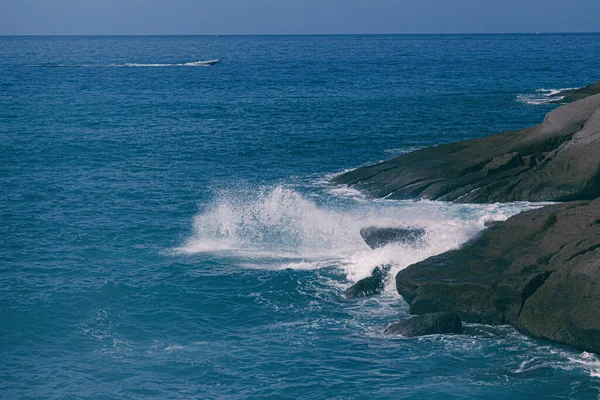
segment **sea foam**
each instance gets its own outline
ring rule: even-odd
[[[546,89],[542,88],[535,91],[535,93],[521,94],[517,96],[517,101],[518,101],[524,104],[533,105],[537,105],[550,104],[554,102],[562,100],[565,96],[555,96],[559,93],[566,90],[572,90],[576,88],[550,89]]]
[[[224,191],[219,194],[195,216],[191,236],[181,245],[173,250],[178,253],[190,255],[202,253],[226,252],[228,256],[240,258],[237,264],[253,268],[283,269],[314,269],[332,267],[342,268],[349,280],[354,281],[368,276],[377,265],[391,264],[393,274],[411,264],[461,245],[481,231],[488,220],[503,220],[516,213],[532,207],[530,203],[495,204],[487,205],[464,205],[431,201],[402,201],[351,199],[341,203],[320,204],[290,187],[278,186],[272,188],[249,191]],[[417,245],[392,244],[373,251],[367,246],[360,235],[360,229],[369,226],[395,226],[424,228],[426,232],[424,241]]]

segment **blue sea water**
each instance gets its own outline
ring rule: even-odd
[[[487,219],[503,219],[535,204],[456,205],[432,201],[408,202],[368,199],[351,189],[327,182],[336,173],[419,148],[534,125],[556,106],[544,103],[551,90],[583,86],[599,79],[600,35],[545,35],[85,37],[0,37],[0,397],[6,398],[391,399],[596,399],[600,392],[600,357],[556,344],[527,338],[509,327],[468,326],[469,334],[408,339],[383,335],[386,325],[408,316],[408,308],[390,282],[383,296],[355,301],[344,300],[343,291],[383,262],[393,264],[393,273],[423,258],[457,247],[480,231]],[[420,246],[390,246],[372,251],[360,239],[359,228],[371,225],[410,224],[426,228],[426,243]],[[216,67],[184,66],[197,57],[222,60]]]

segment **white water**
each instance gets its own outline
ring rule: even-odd
[[[556,101],[562,100],[565,96],[554,96],[558,93],[562,91],[576,89],[574,88],[552,89],[546,89],[542,88],[535,91],[535,93],[525,94],[521,94],[517,96],[517,101],[526,104],[532,105],[536,105],[549,104]]]
[[[337,267],[343,269],[348,279],[354,281],[370,275],[374,267],[384,264],[392,264],[392,275],[411,264],[459,246],[484,228],[484,222],[491,220],[503,220],[516,213],[533,206],[528,203],[477,205],[461,205],[443,202],[423,201],[415,202],[409,201],[369,200],[362,198],[353,198],[321,205],[288,187],[279,186],[252,192],[240,191],[222,192],[205,208],[195,216],[192,235],[175,252],[189,254],[222,252],[229,256],[241,258],[240,264],[254,268],[271,268],[315,269],[327,267]],[[366,245],[360,235],[360,229],[369,226],[395,226],[424,228],[426,232],[424,243],[414,246],[394,244],[373,250]]]

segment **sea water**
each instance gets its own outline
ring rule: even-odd
[[[562,88],[580,87],[598,80],[599,35],[259,36],[137,37],[0,37],[0,398],[34,398],[363,399],[481,399],[597,398],[600,388],[600,357],[557,344],[528,338],[509,327],[468,326],[469,335],[436,335],[409,339],[382,334],[388,324],[408,316],[408,307],[390,282],[381,296],[350,301],[343,297],[344,290],[382,264],[391,264],[393,274],[415,262],[460,246],[482,230],[486,221],[499,220],[539,205],[527,203],[463,205],[432,201],[396,201],[368,198],[351,188],[328,183],[336,173],[426,147],[538,124],[556,105],[548,104],[548,95]],[[426,230],[424,241],[414,246],[391,245],[373,251],[360,239],[360,228],[371,226],[417,226]],[[185,64],[196,59],[221,59],[215,67],[196,67]]]

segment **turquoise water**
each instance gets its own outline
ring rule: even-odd
[[[4,37],[0,37],[0,376],[1,398],[195,398],[468,399],[597,398],[600,390],[600,358],[567,347],[528,338],[507,327],[470,326],[466,335],[405,339],[383,335],[386,325],[409,314],[391,283],[381,297],[347,302],[341,293],[381,263],[392,263],[394,272],[424,258],[455,247],[474,236],[488,219],[504,219],[532,204],[456,205],[438,202],[404,202],[367,199],[350,189],[331,185],[327,180],[338,172],[426,146],[477,137],[536,124],[555,106],[543,103],[551,90],[582,86],[598,80],[599,35],[453,35],[445,36]],[[362,242],[358,230],[371,224],[410,224],[427,228],[426,243],[419,247],[390,246],[373,252]],[[216,67],[190,67],[182,65],[197,58],[222,60]]]

